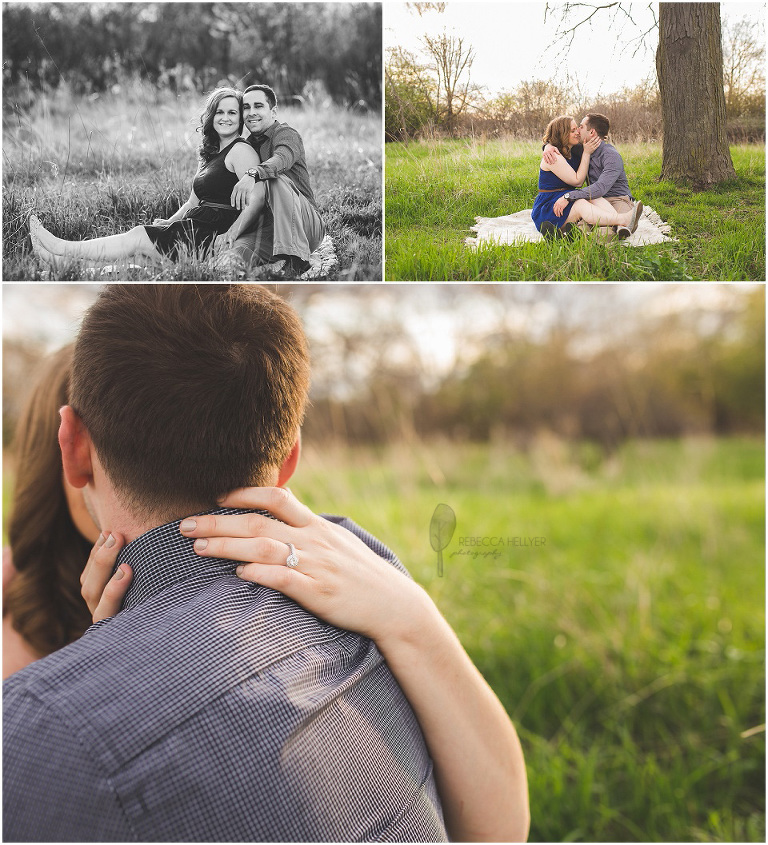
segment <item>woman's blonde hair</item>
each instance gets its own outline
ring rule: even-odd
[[[543,138],[544,144],[548,143],[558,148],[558,149],[564,157],[570,159],[570,153],[572,146],[570,139],[571,125],[574,119],[569,116],[558,116],[551,120],[547,126]]]

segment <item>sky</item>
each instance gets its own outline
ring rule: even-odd
[[[447,3],[445,13],[427,12],[421,17],[402,3],[384,0],[384,37],[386,46],[399,45],[413,51],[419,50],[418,39],[423,33],[438,34],[444,29],[465,38],[475,49],[476,55],[472,69],[472,80],[488,89],[489,96],[514,89],[522,80],[551,79],[568,85],[575,79],[583,93],[591,95],[615,93],[625,86],[634,87],[655,74],[654,57],[656,37],[653,33],[640,45],[631,42],[653,25],[654,18],[647,2],[623,3],[622,7],[630,11],[635,25],[630,24],[623,12],[601,11],[577,31],[571,49],[563,56],[558,45],[552,45],[559,21],[562,2],[551,2],[545,23],[545,1],[521,2],[517,0],[453,0]],[[722,2],[721,7],[722,20],[737,19],[745,15],[765,20],[766,3]],[[574,23],[591,13],[590,4],[585,3]]]

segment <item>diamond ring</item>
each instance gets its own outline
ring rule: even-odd
[[[295,568],[298,566],[299,560],[294,547],[291,543],[285,543],[288,545],[290,552],[286,560],[286,566],[290,568]]]

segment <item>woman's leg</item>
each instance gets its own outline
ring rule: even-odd
[[[581,219],[591,225],[614,226],[628,226],[632,218],[632,211],[621,213],[617,212],[603,197],[593,200],[578,199],[574,202],[566,222],[576,222]]]
[[[162,256],[156,249],[143,226],[137,226],[125,233],[82,241],[67,241],[56,237],[42,226],[38,218],[32,214],[30,221],[30,230],[33,244],[38,252],[47,253],[55,258],[80,258],[98,261],[113,261],[139,255],[159,260]]]

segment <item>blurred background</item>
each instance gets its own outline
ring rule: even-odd
[[[525,751],[531,787],[532,841],[765,841],[765,290],[760,284],[497,285],[406,285],[381,286],[285,285],[275,288],[295,305],[304,321],[313,357],[312,403],[304,428],[304,457],[291,489],[315,511],[346,514],[387,543],[431,594],[516,723]],[[13,285],[3,286],[3,388],[4,518],[12,505],[13,435],[16,418],[40,357],[72,339],[98,285]],[[442,577],[430,539],[430,521],[439,503],[455,511],[456,529],[444,550]]]

